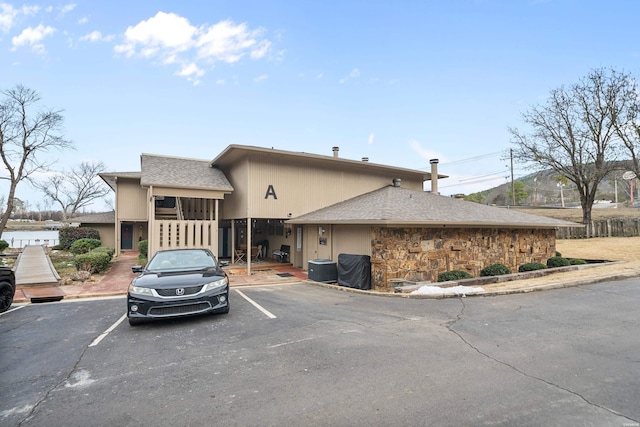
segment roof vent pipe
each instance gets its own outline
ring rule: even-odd
[[[369,160],[369,158],[367,157],[362,157],[362,162],[368,162]]]
[[[431,168],[431,193],[435,194],[439,194],[438,191],[438,169],[437,164],[438,166],[439,160],[437,159],[432,159],[430,160]]]
[[[332,149],[333,153],[333,157],[337,158],[338,156],[339,158],[339,147],[335,146]]]
[[[401,183],[401,179],[397,178],[396,178],[392,180],[393,184],[393,187],[400,187]]]

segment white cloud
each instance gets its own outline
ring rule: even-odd
[[[21,9],[21,13],[25,15],[33,15],[37,14],[40,10],[41,8],[38,6],[33,6],[23,5]]]
[[[76,5],[77,4],[69,4],[62,6],[60,12],[61,14],[65,14],[75,9]]]
[[[176,74],[183,76],[193,76],[200,77],[204,75],[204,71],[199,68],[196,64],[192,63],[189,64],[182,67],[182,69]]]
[[[422,158],[428,161],[429,160],[436,158],[441,161],[446,160],[441,154],[434,151],[423,148],[420,142],[416,140],[411,140],[410,145],[411,149]]]
[[[197,42],[199,57],[221,62],[233,63],[238,61],[244,56],[249,53],[252,59],[259,59],[265,56],[269,49],[271,43],[267,39],[261,40],[260,38],[263,32],[263,29],[249,30],[246,24],[242,23],[237,25],[229,20],[224,20],[206,29],[203,33],[199,34]]]
[[[253,80],[255,83],[259,83],[268,79],[268,75],[264,74],[253,79]]]
[[[158,12],[155,16],[134,26],[129,26],[125,32],[124,36],[125,42],[115,47],[116,52],[125,54],[125,56],[130,57],[138,54],[144,57],[154,56],[157,52],[162,56],[172,55],[176,52],[185,51],[191,48],[194,42],[193,37],[197,32],[197,28],[192,26],[187,19],[172,13]]]
[[[105,42],[111,41],[114,37],[113,35],[103,36],[101,32],[99,31],[92,31],[92,32],[84,36],[79,39],[81,41],[98,42],[102,41]]]
[[[264,30],[260,28],[251,30],[245,23],[237,24],[230,20],[224,20],[214,25],[197,27],[191,24],[188,19],[173,13],[158,12],[155,16],[127,28],[123,37],[123,42],[115,46],[114,50],[128,58],[136,56],[146,58],[162,64],[177,64],[182,68],[175,74],[192,78],[192,74],[185,71],[197,69],[198,78],[205,74],[201,62],[212,65],[217,62],[236,63],[246,56],[255,60],[263,58],[270,52],[271,42],[263,37]]]
[[[9,4],[0,3],[0,31],[5,32],[12,28],[15,19],[18,13],[18,11]]]
[[[342,84],[344,83],[349,79],[354,78],[358,78],[360,77],[360,73],[359,69],[353,69],[349,74],[348,76],[343,78],[338,81]]]
[[[80,25],[86,24],[89,20],[89,18],[87,17],[83,17],[79,19],[78,19],[77,23]]]
[[[374,143],[374,134],[372,133],[371,132],[368,138],[368,144],[370,145]]]
[[[32,50],[38,53],[45,53],[44,45],[41,42],[47,37],[55,33],[56,29],[52,27],[40,24],[37,28],[29,27],[23,30],[19,35],[12,38],[12,43],[14,52],[18,47],[25,46],[31,46]]]

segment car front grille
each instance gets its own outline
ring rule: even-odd
[[[197,302],[199,303],[181,305],[169,306],[163,306],[151,307],[148,312],[148,315],[157,317],[170,316],[180,315],[193,314],[199,313],[207,310],[211,308],[211,304],[208,302]]]
[[[159,296],[166,297],[185,296],[197,294],[202,289],[203,285],[195,286],[181,288],[177,288],[155,289]],[[179,295],[176,291],[178,289],[184,289],[184,293]]]

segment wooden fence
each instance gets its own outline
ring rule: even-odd
[[[608,219],[593,221],[587,226],[582,226],[563,228],[556,229],[556,239],[575,239],[597,237],[627,237],[640,236],[640,218],[621,218],[619,219]]]

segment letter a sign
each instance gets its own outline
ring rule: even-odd
[[[265,195],[265,199],[267,199],[270,197],[268,196],[273,196],[273,198],[277,200],[277,196],[274,188],[273,185],[269,185],[267,189],[267,191]]]

